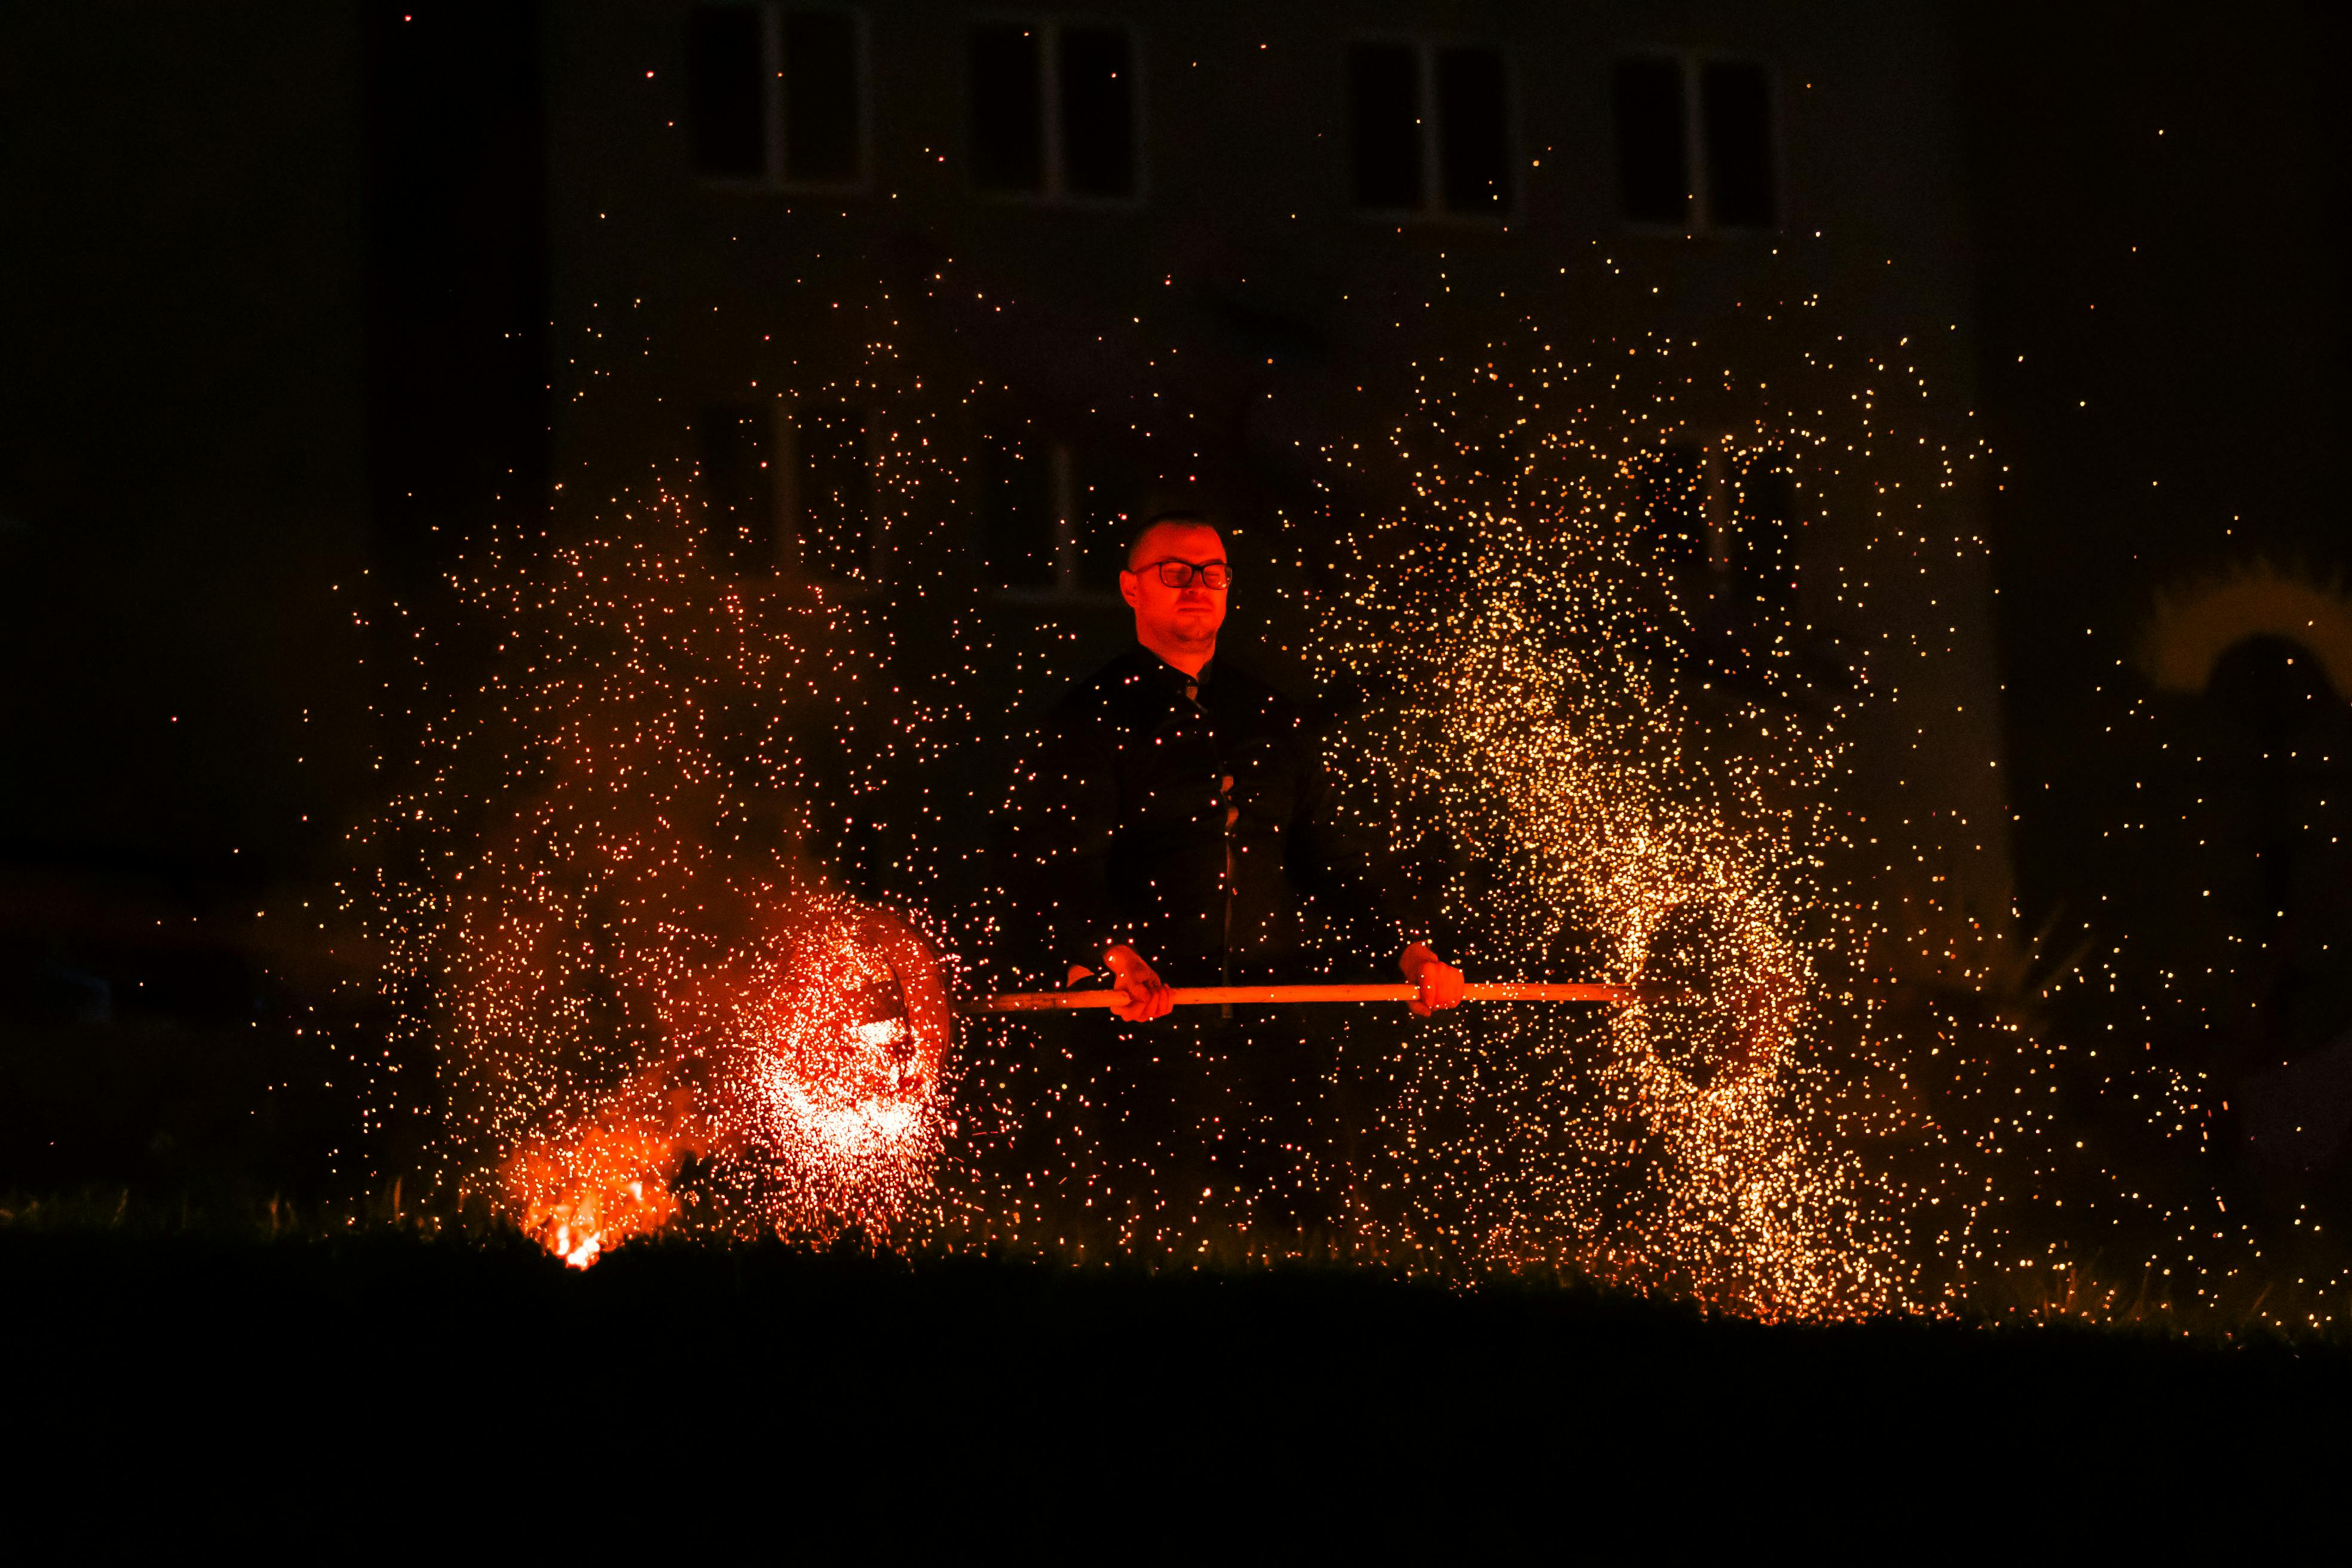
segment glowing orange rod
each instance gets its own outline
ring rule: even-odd
[[[1417,986],[1405,984],[1334,984],[1173,988],[1174,1005],[1349,1002],[1411,1002],[1420,995]],[[1464,1001],[1599,1002],[1622,1005],[1643,999],[1644,989],[1634,985],[1591,984],[1502,983],[1465,985]],[[1111,1007],[1121,998],[1116,989],[1101,988],[1055,992],[1007,994],[980,999],[970,1006],[975,1012],[1054,1011]]]

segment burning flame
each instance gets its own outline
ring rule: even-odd
[[[766,1217],[775,1224],[823,1226],[831,1218],[887,1225],[928,1184],[940,1143],[942,1076],[952,1019],[931,949],[899,918],[829,893],[802,893],[788,905],[794,917],[775,935],[712,972],[688,978],[668,1008],[673,1058],[626,1082],[571,1127],[534,1130],[500,1172],[507,1203],[524,1230],[572,1267],[584,1268],[615,1246],[675,1224],[685,1209],[674,1184],[688,1153],[726,1163],[770,1191]]]
[[[680,1207],[667,1180],[680,1149],[679,1128],[662,1118],[622,1113],[611,1107],[604,1119],[563,1135],[543,1131],[530,1137],[502,1172],[509,1203],[521,1227],[572,1267],[584,1268],[608,1249],[635,1236],[655,1233],[677,1218]]]

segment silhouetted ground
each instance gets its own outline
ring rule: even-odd
[[[641,1528],[672,1547],[733,1537],[774,1558],[823,1541],[892,1556],[926,1539],[962,1551],[1093,1556],[1263,1554],[1351,1542],[1479,1552],[1513,1541],[1555,1555],[1717,1547],[1939,1554],[1967,1539],[2117,1542],[2219,1522],[2243,1540],[2334,1494],[2299,1480],[2336,1446],[2352,1358],[2333,1346],[2173,1342],[2119,1331],[1886,1321],[1847,1327],[1764,1327],[1555,1283],[1504,1282],[1468,1291],[1318,1268],[1156,1277],[1007,1258],[871,1256],[853,1248],[636,1245],[577,1275],[516,1238],[461,1241],[360,1228],[345,1238],[258,1241],[200,1231],[18,1224],[0,1231],[0,1315],[13,1368],[10,1426],[40,1457],[13,1472],[20,1497],[63,1504],[81,1539],[287,1540],[341,1554],[414,1532],[471,1555],[509,1539],[541,1555],[604,1554]]]
[[[683,1243],[625,1248],[580,1276],[512,1236],[462,1242],[341,1217],[325,1156],[349,1131],[352,1093],[336,1059],[247,979],[197,994],[177,969],[128,967],[99,1001],[46,1002],[0,1040],[0,1185],[97,1195],[43,1206],[0,1198],[0,1425],[16,1450],[1,1471],[22,1540],[46,1513],[77,1557],[120,1543],[325,1556],[489,1557],[907,1555],[935,1541],[950,1552],[1094,1557],[1329,1555],[1352,1543],[1435,1557],[1685,1556],[1696,1552],[1921,1555],[2075,1542],[2096,1551],[2219,1522],[2240,1546],[2331,1500],[2352,1357],[2343,1346],[2225,1338],[2207,1313],[2189,1343],[2137,1329],[1892,1321],[1842,1328],[1764,1327],[1552,1282],[1498,1281],[1471,1291],[1312,1267],[1180,1278],[978,1257],[916,1258]]]

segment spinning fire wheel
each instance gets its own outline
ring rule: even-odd
[[[1658,1063],[1703,1093],[1769,1069],[1790,1035],[1799,988],[1790,954],[1735,909],[1705,898],[1674,904],[1643,933],[1638,959],[1644,1005],[1637,1021],[1640,1037]]]

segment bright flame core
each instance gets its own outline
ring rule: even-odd
[[[676,1184],[688,1154],[738,1172],[758,1191],[761,1217],[772,1226],[821,1229],[839,1221],[882,1227],[902,1216],[911,1197],[928,1188],[940,1142],[949,1010],[929,948],[897,918],[830,893],[800,893],[790,901],[795,919],[751,957],[695,979],[671,1010],[679,1032],[668,1058],[606,1094],[579,1123],[534,1129],[500,1172],[509,1204],[524,1227],[574,1267],[586,1267],[621,1241],[663,1229],[683,1213]]]

